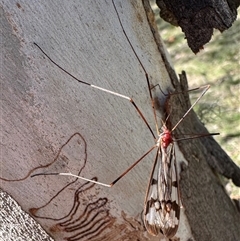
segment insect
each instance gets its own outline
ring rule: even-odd
[[[102,185],[107,187],[111,187],[115,184],[145,157],[155,149],[156,153],[155,159],[152,170],[144,204],[144,221],[147,231],[151,234],[156,236],[161,232],[165,237],[170,238],[176,234],[179,225],[180,209],[180,198],[177,167],[174,145],[173,146],[174,138],[172,133],[184,119],[210,87],[211,86],[205,86],[202,93],[189,109],[172,129],[169,129],[164,122],[161,129],[158,128],[156,111],[152,94],[152,90],[149,79],[148,74],[133,47],[124,29],[116,7],[114,1],[112,0],[113,5],[122,30],[132,50],[143,70],[145,74],[146,80],[148,87],[149,95],[151,100],[153,113],[156,126],[157,134],[156,136],[141,111],[135,103],[133,99],[129,97],[97,86],[81,80],[77,78],[68,72],[51,59],[35,42],[35,44],[51,62],[80,83],[99,90],[128,100],[134,107],[151,133],[156,143],[139,159],[110,184],[106,184],[83,177],[78,176],[71,173],[48,173],[42,174],[42,173],[33,175],[33,176],[42,175],[61,175],[77,177],[83,180]]]

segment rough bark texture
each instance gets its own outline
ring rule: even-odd
[[[204,45],[210,41],[213,34],[213,30],[217,29],[221,32],[231,27],[237,16],[237,8],[239,5],[239,0],[231,1],[223,1],[215,0],[205,1],[199,0],[195,1],[191,0],[157,0],[156,2],[160,9],[160,15],[164,20],[169,22],[174,25],[181,27],[183,32],[184,32],[189,46],[194,53],[196,53],[205,46]]]
[[[43,229],[30,215],[23,211],[14,199],[8,194],[0,189],[0,205],[1,209],[0,216],[1,223],[0,228],[0,240],[5,241],[14,241],[12,240],[21,241],[26,240],[43,241],[41,240],[48,241],[53,241]]]
[[[42,176],[30,178],[31,174],[42,172],[72,172],[107,183],[111,182],[131,164],[143,155],[154,143],[151,134],[128,100],[110,95],[75,81],[50,62],[32,43],[37,43],[59,64],[82,80],[101,87],[115,91],[133,98],[154,130],[155,129],[145,75],[125,36],[122,31],[112,1],[80,1],[74,2],[64,1],[18,2],[5,0],[1,10],[2,41],[1,45],[3,60],[1,75],[2,148],[1,153],[1,188],[10,194],[26,212],[30,213],[55,240],[135,240],[159,240],[159,237],[149,237],[142,223],[143,201],[154,154],[152,153],[111,189],[62,176]],[[183,240],[232,240],[239,235],[239,223],[235,221],[239,216],[229,198],[207,164],[204,157],[209,156],[207,149],[197,140],[184,143],[188,143],[180,148],[190,165],[184,167],[181,176],[183,205],[187,211],[182,211],[181,224],[177,236]],[[125,30],[150,78],[151,85],[159,84],[165,93],[178,86],[177,77],[168,61],[156,29],[148,1],[144,1],[145,10],[140,1],[116,1],[116,5]],[[184,102],[172,103],[171,123],[180,118],[187,104]],[[187,132],[193,118],[191,114],[176,131]],[[166,99],[161,91],[155,88],[154,97],[162,103]],[[35,230],[29,221],[22,226]],[[17,229],[19,240],[24,239],[21,230]],[[177,159],[180,164],[184,158],[177,152]],[[160,123],[162,108],[161,103],[158,114]],[[209,239],[210,231],[215,234]],[[220,209],[225,211],[219,216]],[[218,236],[219,228],[223,232]],[[2,217],[6,224],[6,217]],[[204,224],[199,227],[198,222]]]

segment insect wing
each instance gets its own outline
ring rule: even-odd
[[[176,163],[174,148],[172,142],[167,148],[159,147],[156,156],[152,171],[148,188],[145,200],[144,211],[144,220],[145,226],[148,232],[152,235],[156,236],[161,232],[165,237],[170,238],[174,236],[177,231],[179,223],[180,211],[180,200],[178,188],[178,181]]]

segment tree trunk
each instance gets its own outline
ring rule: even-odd
[[[50,62],[33,43],[35,42],[56,62],[66,70],[83,81],[130,97],[134,100],[154,131],[155,127],[144,71],[129,44],[121,28],[117,13],[111,1],[40,1],[15,3],[11,0],[5,1],[1,10],[2,42],[2,53],[3,59],[1,83],[2,141],[1,188],[11,195],[55,240],[135,240],[159,240],[159,237],[151,237],[146,231],[142,222],[142,213],[146,188],[154,158],[154,153],[150,154],[111,189],[69,177],[59,176],[38,176],[31,179],[30,175],[38,173],[69,172],[106,183],[110,183],[154,145],[154,139],[136,110],[128,100],[79,83]],[[199,140],[185,141],[176,154],[177,161],[181,164],[181,193],[183,206],[179,231],[176,236],[183,240],[237,240],[240,234],[239,214],[205,160],[209,154]],[[147,1],[143,4],[136,1],[114,1],[125,31],[149,76],[152,87],[159,83],[162,89],[154,88],[154,98],[160,102],[158,110],[159,126],[163,114],[164,92],[173,91],[178,85],[176,77],[168,61],[153,21],[153,17]],[[183,101],[181,106],[177,106],[181,102],[171,104],[171,123],[180,118],[187,104]],[[194,113],[175,131],[184,133],[184,126],[188,131]]]

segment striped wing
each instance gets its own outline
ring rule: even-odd
[[[149,185],[147,191],[144,208],[144,220],[145,226],[148,232],[152,235],[156,236],[161,232],[165,237],[169,238],[173,237],[176,233],[178,228],[179,223],[180,211],[180,199],[178,187],[178,182],[176,162],[174,147],[172,143],[166,148],[159,146],[156,156],[150,179]]]

